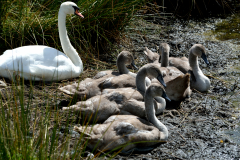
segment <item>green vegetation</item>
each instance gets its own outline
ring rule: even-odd
[[[81,19],[75,16],[69,16],[67,23],[68,34],[73,45],[77,50],[84,62],[94,59],[98,59],[102,56],[106,57],[110,45],[119,39],[120,33],[132,17],[132,16],[143,4],[145,0],[119,0],[115,1],[109,0],[80,0],[76,2],[85,18]],[[20,46],[37,44],[50,46],[55,48],[61,50],[58,32],[57,21],[58,12],[61,1],[52,0],[52,1],[35,0],[29,1],[25,0],[17,1],[12,1],[9,0],[5,1],[1,1],[1,16],[0,23],[1,21],[0,40],[0,51],[2,52],[7,49],[15,48]]]
[[[239,27],[240,23],[240,19],[239,14],[234,14],[230,19],[224,20],[216,25],[216,29],[214,30],[214,34],[217,34],[216,38],[220,40],[225,40],[234,39],[239,40],[240,38],[240,31]]]
[[[70,100],[69,104],[65,104],[64,107],[73,104],[77,101],[76,97],[62,94],[58,92],[59,85],[65,85],[62,83],[57,83],[45,84],[41,82],[34,83],[20,79],[13,82],[8,81],[8,87],[0,90],[0,110],[1,114],[0,119],[0,157],[3,159],[80,159],[84,154],[87,144],[82,135],[74,138],[69,133],[75,124],[87,125],[89,121],[79,117],[71,113],[62,113],[61,106],[57,101],[65,99]],[[111,47],[112,43],[118,40],[121,32],[137,10],[143,5],[144,0],[119,0],[115,1],[105,0],[81,0],[77,2],[85,18],[81,19],[75,16],[69,16],[67,19],[67,28],[70,40],[82,59],[84,64],[94,63],[95,60],[108,56],[106,51]],[[7,0],[5,1],[0,1],[0,56],[5,50],[27,45],[46,45],[57,49],[62,50],[58,35],[57,19],[58,11],[61,1],[28,0],[14,1]],[[96,150],[95,155],[101,156],[105,154]],[[85,76],[81,74],[81,79]]]
[[[70,129],[62,129],[63,122],[65,128],[73,125],[74,116],[70,116],[67,112],[66,114],[61,113],[60,106],[56,102],[62,98],[59,94],[57,88],[58,84],[54,83],[46,85],[44,84],[34,84],[30,82],[25,83],[23,79],[18,79],[5,89],[1,89],[1,94],[0,105],[1,111],[0,124],[1,128],[0,133],[0,157],[3,159],[64,159],[81,157],[85,150],[87,143],[84,143],[83,135],[71,141],[71,135],[67,134]],[[73,103],[76,103],[76,99],[72,99]],[[73,147],[69,147],[71,142]],[[87,120],[84,124],[88,124]],[[40,90],[36,88],[41,88]]]
[[[70,106],[80,100],[76,98],[78,97],[66,95],[59,91],[58,88],[63,83],[50,83],[46,84],[42,82],[37,82],[33,83],[29,81],[25,81],[22,79],[16,79],[16,81],[11,83],[5,88],[1,88],[0,93],[0,139],[0,159],[45,159],[79,159],[86,156],[85,151],[87,146],[88,140],[84,138],[84,133],[80,134],[74,133],[73,126],[77,125],[88,126],[90,120],[71,112],[65,112],[60,109],[64,106]],[[119,153],[120,146],[119,148],[105,153],[98,150],[93,151],[95,157],[100,157],[108,155],[108,157],[113,157]],[[67,99],[67,102],[63,101]]]

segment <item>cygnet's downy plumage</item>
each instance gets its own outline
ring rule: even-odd
[[[149,122],[144,119],[138,117],[133,115],[115,115],[110,117],[102,124],[97,124],[92,127],[87,127],[83,126],[77,127],[75,125],[74,129],[78,132],[84,135],[88,141],[87,145],[92,149],[109,150],[119,147],[124,147],[122,151],[125,152],[131,150],[135,148],[148,147],[156,144],[160,142],[166,142],[168,135],[168,130],[166,126],[159,121],[155,115],[154,104],[154,97],[159,96],[164,96],[164,90],[162,86],[158,84],[151,84],[146,91],[145,96],[145,105],[146,109],[145,109],[147,117]],[[124,145],[128,143],[131,142],[129,145]],[[137,141],[139,143],[133,143]]]
[[[190,84],[191,88],[193,88],[201,92],[205,92],[209,90],[210,86],[210,82],[209,78],[205,76],[199,67],[198,61],[198,57],[201,57],[207,65],[209,64],[206,54],[206,50],[204,46],[200,44],[194,44],[190,49],[189,57],[188,59],[185,57],[179,58],[173,57],[169,57],[169,55],[162,55],[161,60],[161,62],[167,62],[168,56],[169,58],[169,66],[173,66],[177,68],[185,74],[188,73],[192,74],[191,75]],[[161,46],[168,45],[165,43],[161,43],[159,49],[161,49]]]
[[[160,66],[153,64],[147,64],[142,67],[139,71],[137,75],[136,82],[137,86],[142,92],[137,91],[136,89],[131,88],[103,89],[102,95],[98,95],[91,98],[85,101],[81,101],[76,104],[69,107],[63,107],[64,111],[72,110],[81,114],[81,118],[84,114],[86,118],[90,120],[90,121],[101,122],[105,120],[110,116],[116,114],[135,115],[144,119],[145,115],[145,108],[143,100],[143,96],[146,90],[145,77],[148,76],[155,77],[165,86],[161,73]],[[154,105],[156,113],[157,114],[161,113],[165,109],[166,103],[164,99],[161,99],[160,104],[154,101]]]
[[[210,83],[211,85],[209,78],[204,75],[202,71],[199,67],[198,61],[198,57],[201,57],[204,61],[206,64],[210,64],[209,63],[206,56],[206,51],[204,46],[200,44],[194,44],[190,49],[189,60],[189,64],[191,68],[192,69],[188,72],[191,73],[191,88],[193,88],[201,92],[205,92],[209,90],[210,88]]]
[[[74,82],[76,83],[69,85],[60,88],[60,90],[68,94],[76,94],[80,98],[87,98],[87,99],[97,95],[100,95],[103,89],[108,88],[115,88],[132,87],[136,87],[135,80],[136,74],[129,71],[126,67],[126,65],[130,65],[130,64],[136,68],[137,68],[134,63],[133,55],[130,52],[126,51],[122,51],[118,56],[117,60],[117,64],[119,72],[113,71],[112,70],[102,71],[98,73],[92,78],[87,78],[79,83]]]
[[[180,101],[187,97],[188,97],[191,95],[190,84],[190,76],[189,74],[185,74],[185,75],[178,69],[176,67],[172,67],[168,66],[168,60],[170,48],[168,44],[164,43],[162,44],[161,44],[159,49],[161,56],[161,64],[160,64],[157,62],[154,63],[157,64],[161,65],[161,69],[166,85],[166,92],[169,98],[173,101]],[[153,83],[157,81],[154,78],[152,81]],[[148,50],[148,54],[149,53],[153,51]]]
[[[159,53],[153,52],[146,47],[145,46],[145,51],[144,52],[147,57],[149,63],[159,63],[159,61],[160,55],[158,54]]]

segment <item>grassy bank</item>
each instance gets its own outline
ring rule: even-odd
[[[77,99],[58,92],[58,87],[65,84],[61,83],[62,82],[49,84],[28,82],[20,79],[13,82],[8,81],[8,86],[0,90],[0,110],[1,114],[0,119],[0,157],[3,159],[79,159],[84,156],[85,148],[86,150],[87,141],[83,139],[83,135],[73,138],[69,133],[73,124],[88,124],[88,120],[84,121],[70,113],[62,113],[60,101],[67,99],[65,106],[75,103]],[[82,59],[84,64],[89,64],[103,57],[110,57],[107,52],[111,47],[112,43],[118,41],[121,32],[137,10],[143,5],[144,1],[135,0],[117,0],[119,1],[101,0],[81,0],[76,2],[85,18],[81,19],[75,16],[68,16],[67,21],[67,27],[70,40]],[[59,39],[57,21],[58,10],[61,3],[60,1],[52,0],[45,1],[41,0],[29,1],[26,0],[16,1],[5,0],[0,2],[1,6],[0,45],[0,54],[7,49],[10,49],[26,45],[46,45],[57,49],[62,50]]]
[[[119,39],[119,34],[129,21],[134,13],[144,4],[144,0],[132,0],[134,1],[126,0],[120,0],[116,1],[108,0],[104,1],[100,0],[80,0],[75,2],[80,8],[80,10],[85,17],[83,20],[75,16],[69,16],[67,20],[67,28],[70,39],[73,45],[76,49],[84,62],[97,58],[106,57],[107,52],[112,43]],[[50,46],[55,48],[61,50],[61,47],[58,35],[57,22],[58,10],[61,2],[56,0],[50,1],[37,0],[33,1],[22,0],[20,1],[8,1],[0,1],[2,7],[1,24],[2,28],[0,32],[0,44],[1,52],[7,49],[15,48],[20,46],[37,44]]]
[[[78,136],[73,139],[69,133],[71,129],[69,127],[76,123],[84,125],[88,124],[88,121],[80,122],[75,116],[70,113],[63,113],[61,110],[61,104],[58,102],[68,98],[72,103],[76,103],[76,98],[69,98],[58,92],[57,89],[60,83],[53,83],[49,84],[39,83],[33,83],[19,79],[15,82],[9,83],[7,87],[1,90],[1,108],[0,124],[1,128],[0,133],[0,157],[3,159],[70,159],[68,158],[78,159],[75,157],[82,157],[84,153],[87,144],[82,135]]]

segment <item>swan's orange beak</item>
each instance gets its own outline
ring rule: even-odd
[[[84,16],[77,10],[79,9],[76,9],[75,14],[76,15],[82,18],[84,18]]]

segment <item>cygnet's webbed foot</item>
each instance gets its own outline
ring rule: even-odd
[[[91,132],[91,128],[93,127],[87,127],[87,129],[83,128],[82,126],[80,127],[74,126],[74,130],[80,134],[83,134],[84,138],[84,139],[89,140],[90,140],[90,143],[95,143],[93,144],[97,143],[96,144],[99,142],[102,142],[103,141],[102,134],[98,134],[96,135],[87,133],[90,132],[94,133],[93,132],[92,130]]]
[[[85,135],[83,136],[86,137],[90,138],[91,136],[92,135],[86,132],[88,131],[83,131],[85,130],[81,127],[74,126],[74,130],[80,134],[81,134]]]
[[[92,78],[95,79],[99,79],[107,75],[107,72],[103,71],[99,72]]]
[[[163,115],[164,117],[168,116],[172,118],[179,116],[180,117],[181,116],[180,112],[174,109],[172,110],[165,110],[163,111]]]
[[[63,107],[62,110],[66,112],[72,111],[75,112],[86,112],[88,108],[84,108],[80,106],[76,105],[73,105],[69,107]]]
[[[73,84],[64,86],[60,88],[58,88],[59,90],[67,94],[74,95],[72,94],[76,94],[76,93],[80,91],[81,93],[83,90],[87,90],[85,89],[87,88],[81,89],[81,87],[79,88],[79,85],[76,83]],[[79,91],[77,90],[79,89]]]
[[[76,84],[71,84],[73,85],[69,85],[59,88],[58,89],[66,94],[72,95],[79,100],[85,100],[93,96],[95,96],[95,93],[92,94],[94,95],[89,95],[93,92],[89,93],[88,89],[81,85],[79,86]]]

